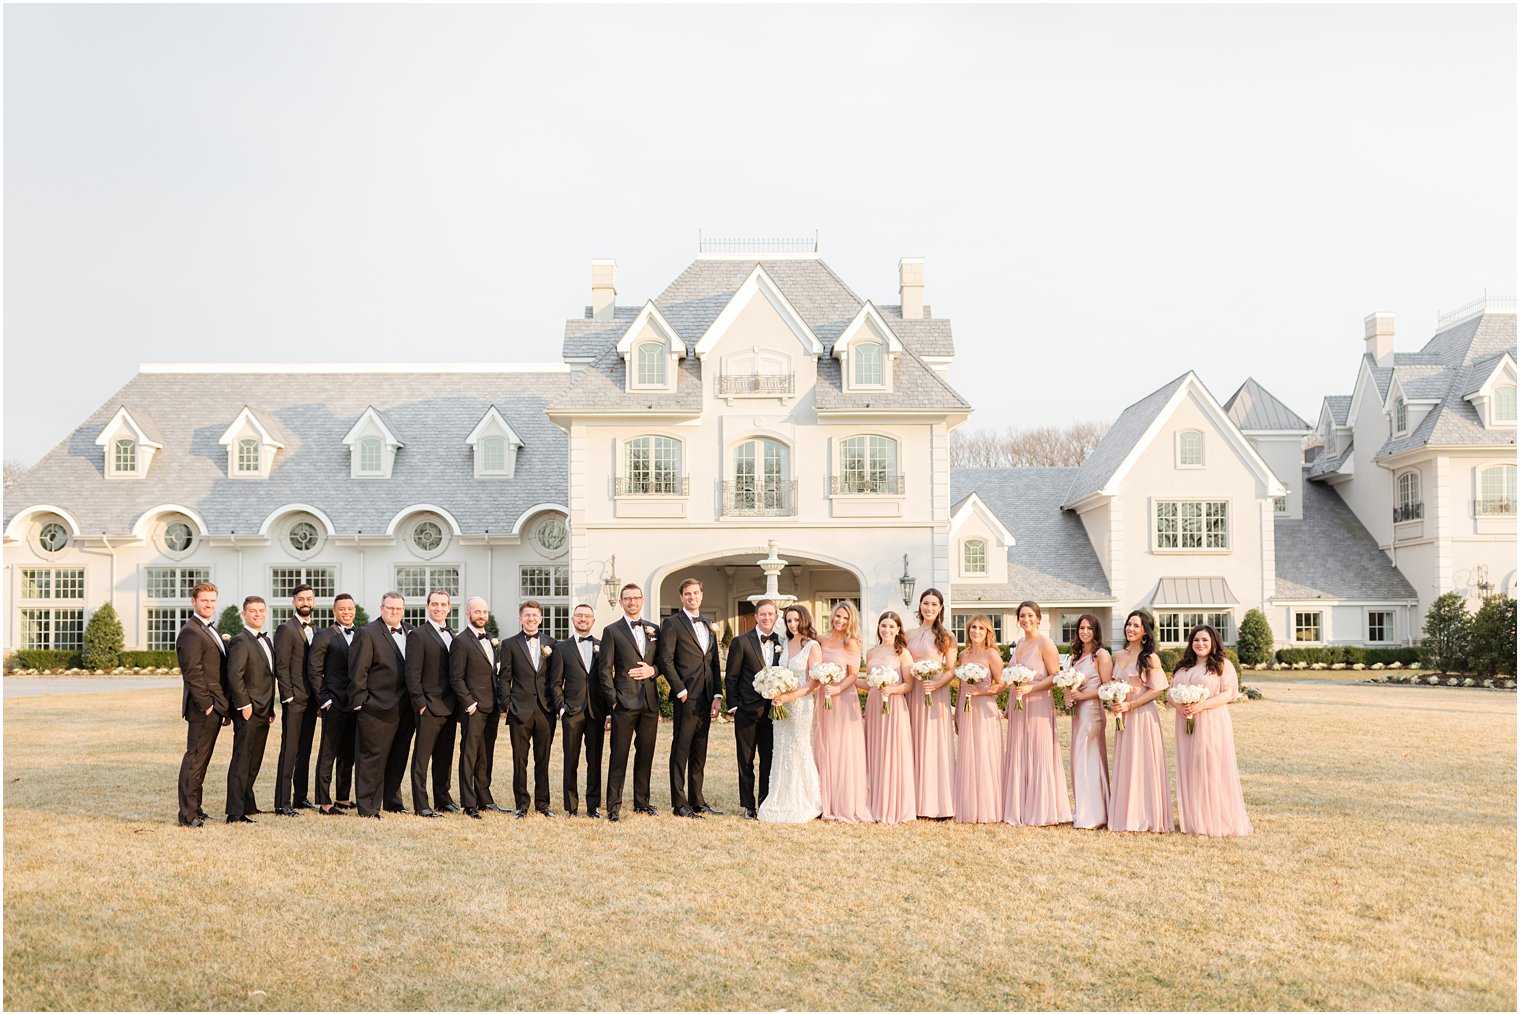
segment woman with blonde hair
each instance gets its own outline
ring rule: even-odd
[[[831,614],[829,632],[818,641],[822,662],[836,663],[845,670],[845,678],[832,685],[819,688],[821,708],[815,709],[815,759],[819,767],[822,814],[824,818],[852,823],[871,820],[867,795],[864,726],[856,685],[862,656],[859,632],[859,613],[852,602],[840,602]]]
[[[1001,822],[1003,818],[1003,791],[1001,775],[1003,756],[1003,725],[995,700],[1003,688],[1001,680],[1003,666],[1000,650],[994,639],[992,622],[986,615],[976,615],[966,625],[966,651],[959,657],[962,665],[978,664],[988,669],[989,679],[973,684],[961,681],[956,708],[959,737],[955,772],[954,815],[956,822],[979,823]]]

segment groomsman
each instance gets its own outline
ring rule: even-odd
[[[316,701],[320,690],[320,677],[315,678],[309,668],[310,652],[315,634],[311,620],[315,604],[314,592],[310,584],[296,586],[292,596],[294,615],[279,627],[274,633],[275,668],[281,703],[282,740],[278,759],[275,810],[279,815],[298,816],[297,808],[309,808],[314,806],[308,798],[308,782],[311,765],[311,751],[317,717]]]
[[[358,631],[349,655],[349,704],[356,717],[356,752],[355,789],[359,816],[379,819],[387,778],[387,761],[394,756],[395,741],[400,733],[402,714],[408,711],[408,698],[404,675],[406,633],[402,625],[404,599],[398,592],[388,592],[382,599],[379,618]]]
[[[741,807],[745,818],[757,819],[757,809],[767,796],[772,759],[773,731],[768,702],[754,689],[753,678],[765,666],[780,665],[784,652],[782,636],[775,628],[778,612],[775,602],[763,599],[755,608],[756,627],[730,644],[726,667],[728,712],[733,715]],[[757,799],[754,763],[757,747],[760,761]]]
[[[202,808],[203,783],[220,729],[230,710],[225,691],[226,669],[225,648],[214,625],[218,595],[217,587],[209,582],[201,582],[192,591],[193,615],[176,636],[176,653],[184,686],[182,696],[182,717],[187,723],[187,744],[178,779],[179,826],[202,827],[207,816]]]
[[[274,653],[269,638],[263,629],[267,614],[267,604],[260,596],[249,596],[244,599],[242,614],[245,629],[227,643],[227,671],[228,697],[233,713],[234,745],[228,772],[226,814],[227,823],[253,823],[250,814],[259,813],[255,800],[254,787],[263,759],[269,729],[273,722],[276,690]]]
[[[349,593],[340,593],[334,600],[335,623],[317,632],[312,643],[308,664],[314,680],[320,680],[318,710],[321,720],[321,733],[316,775],[316,800],[322,814],[336,814],[352,807],[351,789],[354,761],[354,717],[348,705],[348,664],[350,648],[356,633],[353,625],[356,614],[355,602]],[[335,802],[332,791],[334,765],[337,769]]]
[[[703,597],[702,583],[696,578],[686,578],[679,587],[683,610],[670,614],[662,624],[659,650],[660,668],[669,682],[673,716],[673,730],[669,764],[672,807],[677,817],[702,818],[705,813],[719,813],[704,801],[703,782],[707,745],[711,720],[719,714],[723,694],[717,640],[711,625],[699,612]]]
[[[459,711],[461,734],[459,770],[460,799],[466,814],[475,819],[481,819],[480,809],[487,804],[482,795],[489,778],[486,733],[497,729],[496,684],[499,672],[497,651],[486,628],[490,616],[489,603],[479,596],[467,600],[465,610],[468,627],[453,639],[449,652],[449,680]]]
[[[550,704],[548,669],[554,651],[546,635],[541,634],[542,608],[536,601],[526,600],[519,608],[521,632],[503,643],[498,696],[505,710],[513,757],[513,784],[516,818],[525,818],[529,801],[527,786],[527,763],[530,746],[534,765],[534,807],[545,817],[554,817],[550,808],[549,767],[554,729]]]
[[[429,594],[426,607],[428,620],[408,633],[405,676],[417,728],[412,752],[411,777],[413,809],[420,817],[440,817],[443,810],[460,810],[448,796],[457,726],[454,716],[457,699],[449,683],[449,652],[456,634],[447,627],[451,599],[446,591],[437,588]],[[430,761],[432,766],[433,801],[440,809],[436,812],[430,807],[427,792],[427,774]]]
[[[624,585],[619,599],[625,616],[604,629],[598,653],[601,685],[612,710],[612,739],[606,798],[609,821],[618,821],[630,745],[636,740],[633,783],[634,811],[654,815],[655,811],[649,802],[652,765],[660,714],[654,661],[658,658],[658,627],[642,620],[643,594],[637,583]]]
[[[574,636],[555,644],[550,664],[548,681],[552,711],[561,717],[563,752],[562,798],[567,815],[574,816],[579,812],[578,771],[583,741],[587,760],[586,798],[588,818],[599,819],[602,794],[602,759],[606,730],[611,724],[599,676],[597,655],[599,643],[591,634],[595,613],[590,605],[578,604],[571,615]]]

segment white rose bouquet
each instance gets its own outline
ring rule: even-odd
[[[823,686],[831,686],[838,683],[844,679],[847,672],[844,667],[839,664],[830,662],[823,662],[811,668],[809,675],[812,680]],[[824,695],[825,709],[832,710],[832,696]]]
[[[770,666],[762,669],[754,676],[753,685],[756,691],[768,701],[772,701],[780,695],[796,690],[799,685],[796,674],[789,667],[777,666]],[[769,714],[772,721],[783,721],[789,718],[789,710],[783,705],[772,704]]]
[[[1066,713],[1073,712],[1075,703],[1071,699],[1071,695],[1077,691],[1086,680],[1087,674],[1068,668],[1060,669],[1053,679],[1054,687],[1061,691],[1060,709]]]
[[[912,675],[921,682],[926,684],[945,671],[943,663],[932,660],[923,660],[914,663],[911,668]],[[923,693],[926,707],[932,705],[932,694],[926,686]]]
[[[1004,669],[1004,682],[1014,687],[1022,686],[1034,681],[1036,677],[1035,671],[1025,665],[1013,665]],[[1024,707],[1021,699],[1015,692],[1014,697],[1016,711],[1023,711]]]
[[[1181,705],[1197,705],[1212,695],[1206,686],[1195,684],[1173,685],[1167,692],[1168,703],[1175,707]],[[1186,717],[1185,730],[1187,734],[1192,734],[1194,730],[1194,717]]]
[[[991,674],[989,668],[980,664],[971,663],[956,667],[954,674],[961,683],[961,691],[960,696],[964,704],[962,711],[969,712],[971,701],[966,692],[967,687],[973,685],[990,681]]]
[[[1126,701],[1133,688],[1126,680],[1115,680],[1104,684],[1100,687],[1098,692],[1100,700],[1104,705],[1109,707]],[[1117,714],[1115,718],[1117,731],[1123,731],[1125,727],[1123,714]]]
[[[866,679],[869,686],[876,689],[884,689],[899,682],[901,675],[896,671],[883,667],[872,667],[868,673]],[[890,714],[890,699],[888,695],[882,694],[882,711],[883,715]]]

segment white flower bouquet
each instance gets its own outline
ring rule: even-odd
[[[1168,703],[1175,707],[1182,705],[1192,705],[1199,704],[1210,696],[1211,692],[1206,686],[1195,684],[1173,685],[1167,692]],[[1194,733],[1194,717],[1187,717],[1185,725],[1186,734]]]
[[[846,669],[839,664],[831,662],[823,662],[811,668],[809,678],[823,686],[832,686],[844,680],[847,673]],[[832,710],[832,696],[824,694],[824,705],[827,710]]]
[[[1060,670],[1053,679],[1054,688],[1061,690],[1061,698],[1060,709],[1065,713],[1073,712],[1075,704],[1070,696],[1078,691],[1087,678],[1086,674],[1068,667]]]
[[[866,678],[868,685],[873,688],[882,690],[899,682],[902,676],[897,671],[882,667],[872,667],[869,671]],[[890,714],[890,697],[882,693],[882,711],[883,715]]]
[[[945,671],[943,663],[932,660],[923,660],[914,663],[911,668],[912,675],[921,682],[926,684]],[[926,685],[924,689],[924,699],[926,707],[932,705],[932,695]]]
[[[1124,703],[1133,689],[1131,684],[1124,680],[1114,680],[1102,685],[1098,691],[1100,700],[1103,704],[1111,709],[1113,705]],[[1125,727],[1123,714],[1117,714],[1115,718],[1115,727],[1117,731],[1123,731]]]
[[[796,690],[799,686],[797,675],[790,667],[778,666],[768,666],[759,671],[753,679],[753,687],[765,700],[772,701],[780,695]],[[789,718],[789,710],[783,705],[772,704],[769,714],[772,721],[783,721]]]
[[[989,668],[980,664],[971,663],[955,667],[954,674],[961,683],[961,689],[960,696],[963,702],[963,712],[969,712],[971,702],[970,697],[965,691],[968,686],[989,682],[991,675]]]
[[[1024,665],[1014,665],[1005,668],[1003,678],[1005,683],[1013,687],[1023,686],[1034,681],[1036,676],[1035,671]],[[1023,711],[1024,707],[1021,699],[1015,692],[1013,696],[1017,711]]]

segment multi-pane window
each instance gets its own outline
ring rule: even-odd
[[[1288,512],[1288,496],[1274,497],[1273,503],[1274,507],[1274,512],[1278,514],[1284,514]]]
[[[299,552],[307,552],[316,547],[320,537],[317,528],[311,523],[303,520],[295,523],[290,529],[288,535],[288,542],[293,549]]]
[[[1233,641],[1233,614],[1228,611],[1192,611],[1188,612],[1158,612],[1155,617],[1156,623],[1156,639],[1159,644],[1182,644],[1189,632],[1200,625],[1206,624],[1215,628],[1219,633],[1221,640],[1227,644]]]
[[[782,510],[787,506],[788,448],[779,442],[756,438],[742,444],[735,450],[735,465],[733,507],[742,510]]]
[[[1162,550],[1219,550],[1228,549],[1227,501],[1158,501],[1156,505],[1156,548]]]
[[[359,471],[363,473],[379,473],[383,470],[382,461],[382,444],[379,438],[370,437],[362,439],[360,443]]]
[[[150,650],[172,651],[179,631],[194,613],[191,604],[194,588],[197,584],[210,580],[210,569],[205,567],[149,567],[144,570],[144,590],[147,601],[145,647]]]
[[[488,472],[504,472],[506,468],[506,444],[505,439],[499,436],[491,436],[483,439],[481,443],[482,465],[482,470]]]
[[[561,565],[532,565],[520,567],[520,586],[522,598],[542,599],[548,597],[569,597],[569,567]]]
[[[1516,388],[1513,384],[1495,388],[1493,399],[1493,420],[1497,423],[1514,423],[1516,419]]]
[[[1200,466],[1204,465],[1203,446],[1203,435],[1201,431],[1193,430],[1180,432],[1178,440],[1178,452],[1179,466]]]
[[[43,525],[39,531],[38,542],[41,549],[50,553],[60,551],[67,545],[69,538],[68,530],[61,524],[57,522],[50,522]]]
[[[1321,642],[1321,623],[1322,613],[1318,611],[1294,611],[1294,641],[1299,642]]]
[[[178,633],[194,614],[192,607],[149,607],[146,612],[146,648],[151,651],[170,651],[174,649]]]
[[[543,604],[543,616],[542,629],[552,640],[562,640],[568,638],[571,632],[570,615],[570,607],[566,604],[555,605]]]
[[[414,627],[419,627],[429,621],[425,604],[420,606],[408,606],[404,608],[403,617],[403,622]],[[452,631],[459,631],[459,606],[451,603],[450,610],[445,624]]]
[[[625,468],[620,494],[680,494],[682,490],[681,461],[681,443],[672,437],[646,436],[629,440],[625,445]]]
[[[394,589],[407,599],[420,599],[424,606],[426,597],[433,590],[440,589],[448,593],[452,599],[458,599],[460,592],[460,569],[458,565],[436,566],[432,565],[397,566],[394,572],[395,578]]]
[[[987,575],[988,564],[987,555],[987,542],[983,539],[966,539],[963,544],[963,573],[967,575]]]
[[[23,605],[20,611],[20,647],[30,649],[46,649],[73,651],[82,650],[84,625],[84,568],[22,568],[20,575],[20,599]],[[60,603],[78,603],[75,607],[54,605]],[[49,605],[29,605],[34,603],[45,603]]]
[[[666,347],[659,343],[647,342],[638,346],[636,350],[636,385],[641,386],[666,386],[666,369],[668,361],[668,355]]]
[[[1397,506],[1395,510],[1395,521],[1407,521],[1421,518],[1423,514],[1423,504],[1421,498],[1421,486],[1419,472],[1409,471],[1399,475],[1396,481],[1397,495]]]
[[[951,612],[951,631],[958,643],[966,644],[966,627],[969,621],[978,614],[974,612]],[[994,640],[1001,644],[1003,640],[1003,626],[1004,616],[1000,613],[987,614],[992,623]]]
[[[260,468],[260,446],[258,440],[251,438],[245,438],[238,441],[237,447],[236,468],[239,473],[257,473]]]
[[[137,464],[137,443],[128,437],[114,441],[113,471],[117,473],[130,474],[136,472]]]
[[[147,598],[155,601],[170,600],[184,600],[187,604],[192,597],[195,585],[210,580],[210,570],[204,567],[150,567],[145,570],[145,593]]]
[[[294,589],[302,584],[310,585],[317,600],[331,599],[336,594],[336,568],[331,566],[305,566],[297,565],[271,568],[271,598],[277,600],[289,600],[294,594]]]
[[[21,589],[19,598],[23,600],[84,600],[84,568],[22,568],[21,573]]]
[[[1076,642],[1081,615],[1077,613],[1067,613],[1060,616],[1058,645],[1063,646],[1071,645]]]
[[[1392,611],[1370,611],[1367,616],[1367,642],[1372,643],[1383,643],[1391,640],[1394,624],[1394,615]]]
[[[1407,407],[1406,402],[1401,398],[1395,399],[1394,414],[1394,422],[1395,432],[1402,434],[1407,430]]]
[[[1479,477],[1480,497],[1477,513],[1483,515],[1516,514],[1516,465],[1499,465],[1482,470]]]
[[[183,522],[172,522],[164,529],[164,544],[167,550],[173,553],[183,553],[190,548],[194,540],[194,533],[188,524]]]
[[[879,343],[870,342],[857,345],[850,351],[854,367],[853,386],[884,386],[884,349]]]
[[[901,494],[898,460],[898,445],[895,439],[873,435],[864,435],[843,440],[840,445],[841,469],[837,492],[849,494],[876,493]]]

